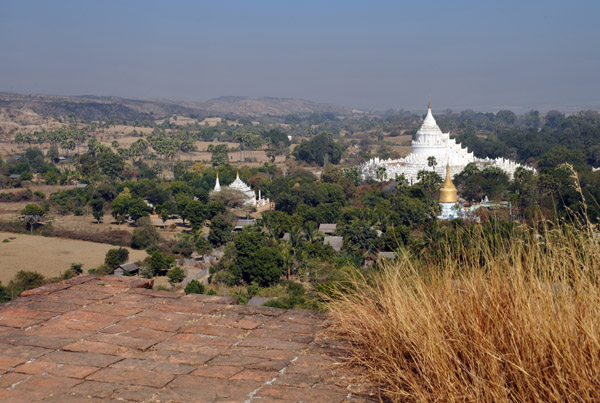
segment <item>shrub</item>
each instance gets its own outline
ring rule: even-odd
[[[107,264],[103,264],[99,266],[100,267],[89,269],[88,272],[90,274],[105,275],[114,273],[114,268],[112,268],[106,265]]]
[[[183,281],[185,277],[185,273],[183,269],[181,267],[177,266],[168,271],[167,276],[169,277],[169,281],[171,284],[175,283],[179,283]]]
[[[181,255],[188,258],[191,256],[194,250],[193,245],[188,236],[187,238],[181,239],[172,247],[171,251],[172,253],[177,255]]]
[[[191,280],[186,286],[184,290],[186,294],[203,294],[205,290],[205,285],[200,282],[196,280]]]
[[[154,251],[148,259],[148,264],[154,276],[165,275],[169,269],[175,265],[175,259],[171,256],[164,256],[160,251]]]
[[[18,296],[23,291],[39,287],[43,285],[46,281],[43,275],[37,272],[27,271],[20,270],[15,276],[9,283],[8,287],[12,292],[14,296]]]
[[[83,268],[82,270],[83,264],[81,263],[72,263],[70,267],[70,268],[78,274],[82,274],[83,270]]]
[[[131,242],[131,246],[136,249],[145,249],[152,245],[156,244],[160,241],[160,237],[156,229],[147,218],[143,218],[138,220],[137,225],[133,232]]]

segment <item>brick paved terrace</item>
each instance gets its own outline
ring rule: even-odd
[[[306,402],[361,402],[374,400],[374,390],[356,381],[357,375],[339,365],[341,350],[319,334],[327,325],[327,315],[318,312],[237,305],[234,298],[184,294],[150,290],[150,281],[136,278],[81,276],[25,292],[21,298],[0,305],[0,402],[33,401],[56,402],[97,401],[206,402],[219,401],[242,402],[301,401]]]

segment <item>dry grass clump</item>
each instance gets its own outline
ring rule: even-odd
[[[476,228],[440,247],[435,259],[427,261],[406,255],[369,278],[358,274],[352,281],[351,292],[340,292],[329,306],[334,316],[333,334],[348,343],[351,363],[362,366],[371,379],[381,385],[384,395],[396,401],[600,401],[600,287],[597,276],[600,269],[600,246],[591,234],[566,227],[544,232],[542,237],[536,232],[516,229],[510,238]]]

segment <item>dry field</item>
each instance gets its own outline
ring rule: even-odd
[[[410,143],[412,139],[412,135],[403,135],[399,136],[394,136],[396,137],[387,136],[385,137],[385,141],[386,141],[397,144],[410,144]]]
[[[394,146],[390,147],[393,151],[399,153],[400,155],[400,157],[406,157],[411,151],[411,147],[409,146]]]
[[[106,252],[115,246],[104,244],[75,240],[20,234],[0,232],[0,240],[7,239],[11,242],[0,242],[0,280],[5,285],[19,270],[36,271],[48,277],[57,276],[68,269],[72,263],[83,263],[84,272],[103,263]],[[147,255],[145,251],[129,249],[130,253],[129,262],[143,260]]]

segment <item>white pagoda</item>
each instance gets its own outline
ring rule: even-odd
[[[236,179],[228,186],[226,188],[235,190],[240,192],[244,194],[246,199],[244,204],[247,206],[256,207],[265,205],[269,203],[269,199],[262,199],[260,188],[257,197],[255,193],[250,186],[243,182],[239,176],[239,171],[236,174]],[[220,192],[222,188],[219,181],[218,172],[217,173],[215,186],[212,192]]]
[[[403,174],[410,184],[417,183],[418,171],[434,169],[442,178],[448,165],[452,178],[464,169],[467,164],[474,163],[481,168],[492,166],[497,167],[506,172],[511,179],[516,169],[520,164],[503,158],[489,159],[476,158],[473,153],[464,148],[454,139],[450,137],[449,133],[443,133],[437,124],[432,114],[431,103],[429,103],[426,117],[411,144],[411,153],[404,158],[384,160],[376,157],[359,166],[362,179],[381,181],[391,180]],[[430,157],[435,157],[435,167],[430,166]]]

